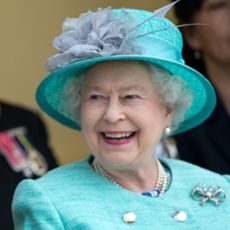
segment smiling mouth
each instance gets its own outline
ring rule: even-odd
[[[110,141],[114,141],[129,140],[133,138],[135,136],[136,132],[125,132],[119,133],[115,132],[117,133],[107,132],[103,132],[101,133],[104,139]]]

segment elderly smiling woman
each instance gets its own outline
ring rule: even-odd
[[[68,19],[64,22],[62,34],[54,40],[54,46],[60,52],[47,60],[47,68],[51,73],[40,85],[37,92],[37,100],[42,109],[53,118],[67,126],[81,131],[92,153],[87,159],[64,166],[54,170],[37,180],[25,180],[18,187],[14,196],[13,209],[15,229],[96,229],[100,230],[111,229],[226,229],[230,226],[229,218],[230,204],[228,196],[230,192],[229,177],[220,175],[178,160],[156,159],[155,153],[158,142],[166,136],[187,130],[199,124],[210,115],[215,105],[215,94],[211,85],[202,75],[185,65],[181,56],[182,42],[180,33],[176,26],[163,17],[172,4],[152,13],[144,10],[108,8],[82,14],[78,19]]]

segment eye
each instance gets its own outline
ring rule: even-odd
[[[89,96],[89,100],[94,101],[102,100],[106,98],[105,97],[101,95],[98,95],[94,94]]]
[[[142,98],[138,95],[132,94],[128,95],[127,94],[124,98],[127,100],[141,99]]]
[[[101,94],[96,94],[92,93],[94,94],[88,94],[90,95],[86,96],[86,100],[85,102],[89,105],[94,106],[98,106],[107,102],[107,97]]]
[[[212,3],[208,5],[207,6],[207,10],[213,11],[218,10],[220,10],[226,8],[228,4],[226,1],[219,1],[221,2]]]
[[[128,94],[124,96],[121,98],[123,104],[132,105],[138,104],[142,102],[143,97],[141,95],[135,94]]]

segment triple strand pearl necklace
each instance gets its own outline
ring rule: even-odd
[[[157,181],[155,187],[152,191],[140,193],[143,195],[151,197],[157,197],[165,193],[167,185],[167,175],[164,169],[164,168],[158,159],[156,159],[158,172],[158,176]],[[115,184],[120,187],[123,187],[117,182],[107,173],[96,159],[94,159],[93,162],[93,167],[98,174]]]

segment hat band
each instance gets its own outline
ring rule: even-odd
[[[184,60],[183,60],[181,52],[174,46],[164,41],[159,38],[152,36],[145,36],[147,37],[142,37],[137,39],[136,42],[141,48],[142,50],[142,55],[147,56],[154,58],[172,61],[178,62],[182,64],[184,64]],[[143,48],[143,44],[145,45]]]

